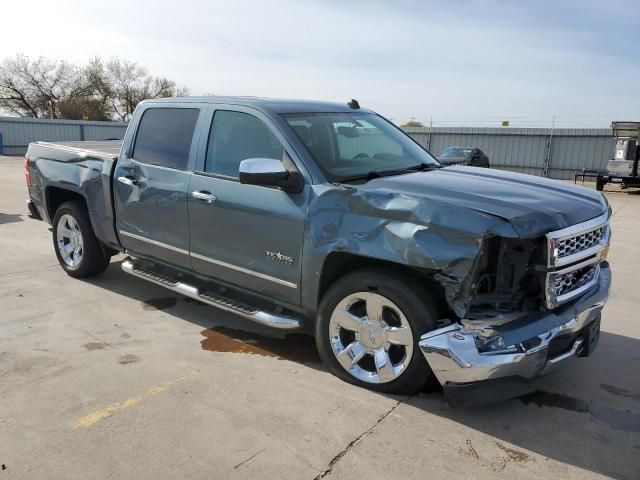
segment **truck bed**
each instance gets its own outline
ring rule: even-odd
[[[30,199],[39,216],[51,224],[53,220],[54,206],[69,199],[70,192],[78,199],[82,199],[86,205],[96,237],[104,244],[115,249],[119,249],[119,241],[115,232],[115,222],[113,202],[113,175],[122,144],[122,139],[101,141],[35,142],[30,144],[26,156],[30,165],[31,184],[29,188]]]
[[[37,142],[37,144],[52,148],[60,148],[66,150],[74,150],[102,157],[107,157],[116,159],[119,154],[123,141],[124,140],[104,140],[102,141],[79,141],[57,142]]]

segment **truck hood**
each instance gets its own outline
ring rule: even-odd
[[[383,190],[416,198],[426,202],[424,208],[428,209],[430,204],[446,204],[469,209],[500,218],[510,223],[520,238],[530,238],[583,222],[603,214],[608,208],[607,202],[599,192],[559,181],[528,175],[504,171],[470,167],[451,166],[436,170],[386,177],[375,179],[359,187],[368,190]]]

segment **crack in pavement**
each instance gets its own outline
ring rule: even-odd
[[[28,268],[23,270],[14,271],[1,273],[0,276],[6,276],[19,274],[33,272],[40,271],[43,267],[46,268],[50,268],[59,266],[59,262],[54,264],[46,265],[32,268]]]
[[[245,464],[249,462],[259,455],[265,451],[266,451],[266,448],[264,448],[238,464],[233,467],[233,469],[236,469]]]
[[[403,400],[399,400],[384,414],[377,420],[375,424],[361,434],[348,444],[345,448],[332,458],[327,468],[321,473],[314,477],[314,480],[321,480],[331,473],[335,465],[354,447],[365,437],[370,433],[383,421],[399,406],[411,399],[414,396],[412,395]]]

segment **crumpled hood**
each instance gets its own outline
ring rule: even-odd
[[[436,170],[379,178],[358,187],[367,190],[385,190],[421,199],[470,209],[501,218],[509,222],[521,238],[529,238],[589,220],[607,211],[608,205],[603,196],[598,192],[563,182],[534,176],[483,168],[453,166]]]

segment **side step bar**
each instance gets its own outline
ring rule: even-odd
[[[144,269],[139,266],[129,257],[122,261],[121,267],[124,272],[151,282],[206,304],[234,313],[261,324],[278,329],[296,329],[301,326],[298,318],[280,313],[273,313],[258,309],[220,294],[202,290],[194,286],[179,280],[173,279],[148,269]]]

